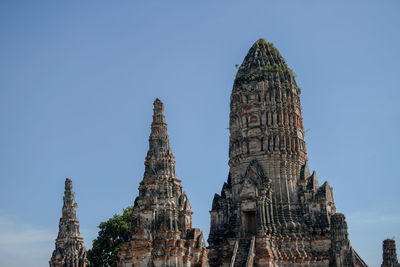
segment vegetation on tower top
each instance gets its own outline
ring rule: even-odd
[[[278,82],[282,83],[286,85],[293,84],[297,86],[295,82],[295,75],[291,68],[286,64],[285,60],[281,55],[276,47],[272,43],[268,42],[261,38],[254,43],[250,49],[243,62],[240,66],[235,80],[235,86],[254,81],[257,82],[261,81]]]

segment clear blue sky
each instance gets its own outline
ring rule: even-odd
[[[228,131],[230,94],[236,70],[235,64],[240,64],[253,42],[260,38],[273,42],[297,74],[297,81],[302,90],[302,102],[310,168],[316,170],[321,183],[326,180],[334,187],[337,209],[346,215],[352,244],[370,266],[380,266],[382,239],[389,237],[400,237],[399,150],[400,85],[398,81],[400,70],[400,1],[394,1],[179,1],[3,1],[0,7],[0,266],[46,266],[54,246],[61,210],[64,179],[69,176],[73,181],[82,233],[88,248],[97,234],[97,225],[134,202],[144,170],[144,160],[148,147],[153,101],[158,96],[164,103],[170,138],[177,165],[176,170],[194,210],[193,225],[202,229],[207,237],[209,229],[209,211],[214,193],[219,192],[228,175]]]

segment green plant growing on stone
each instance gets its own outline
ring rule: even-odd
[[[272,65],[270,65],[266,66],[261,69],[262,74],[266,75],[267,73],[272,72],[280,72],[280,73],[284,71],[283,67],[280,66],[276,64]]]
[[[269,48],[275,49],[273,50],[278,54],[279,54],[279,50],[276,48],[272,42],[266,42]]]
[[[296,77],[297,76],[291,68],[287,68],[287,69],[289,73],[292,77]]]

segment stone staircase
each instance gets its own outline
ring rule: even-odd
[[[252,267],[253,265],[254,250],[255,242],[255,238],[254,235],[251,239],[249,238],[236,239],[235,244],[231,262],[229,267]]]

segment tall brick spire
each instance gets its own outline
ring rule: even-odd
[[[308,167],[299,88],[295,80],[295,75],[273,44],[260,39],[252,45],[238,71],[234,83],[231,95],[230,116],[229,162],[230,170],[227,181],[223,186],[220,194],[216,194],[212,203],[210,233],[208,241],[210,246],[209,260],[211,266],[303,266],[366,266],[352,248],[347,238],[347,226],[343,215],[333,217],[336,223],[331,227],[331,218],[336,211],[332,189],[327,182],[320,186],[315,171],[311,174]]]
[[[171,150],[163,110],[164,104],[157,98],[154,102],[154,111],[149,142],[149,149],[146,157],[144,177],[139,186],[139,195],[135,201],[132,213],[133,233],[130,242],[122,245],[120,253],[118,266],[163,266],[168,267],[189,266],[208,266],[207,259],[207,252],[202,232],[196,228],[192,228],[192,213],[188,198],[182,190],[181,181],[176,178],[174,157]]]
[[[50,262],[50,267],[86,267],[86,249],[83,245],[83,239],[80,235],[79,228],[79,222],[76,216],[76,207],[77,205],[74,198],[74,194],[72,190],[72,180],[66,177],[63,201],[62,216],[59,223],[59,232],[56,241],[56,247],[52,255]]]

